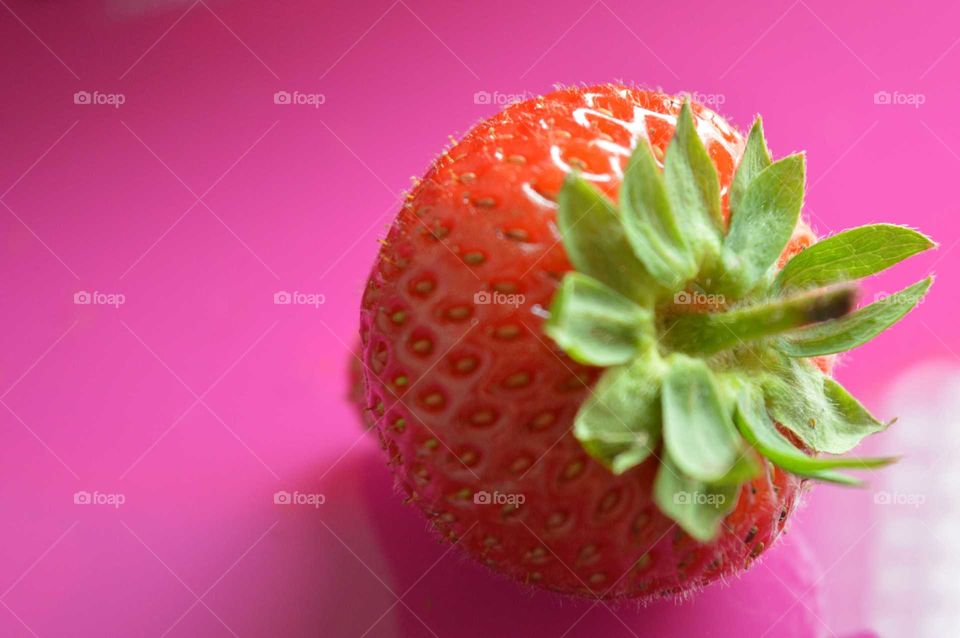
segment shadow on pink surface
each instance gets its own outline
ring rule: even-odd
[[[356,499],[356,506],[300,511],[296,520],[280,523],[295,526],[286,533],[302,537],[315,533],[323,537],[329,571],[316,583],[324,593],[314,599],[323,609],[314,615],[327,628],[336,625],[335,635],[400,636],[485,636],[524,635],[588,636],[704,636],[738,635],[810,638],[830,634],[820,620],[817,580],[820,573],[799,534],[789,534],[763,562],[734,582],[708,588],[693,600],[680,604],[665,601],[643,608],[625,602],[609,605],[595,601],[564,598],[519,586],[484,569],[447,544],[440,544],[417,511],[401,502],[379,452],[370,446],[342,463],[316,487],[328,496],[327,504],[343,499]],[[355,607],[357,614],[342,614],[344,604]],[[311,628],[303,625],[289,629],[308,633]]]

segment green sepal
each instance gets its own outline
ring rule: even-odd
[[[744,474],[751,475],[751,468],[741,466],[734,476],[728,476],[743,457],[744,446],[731,417],[730,402],[725,400],[709,366],[702,360],[676,354],[668,360],[668,368],[663,380],[662,401],[663,436],[666,451],[686,477],[712,483],[727,480],[742,482]]]
[[[654,500],[660,510],[674,521],[689,535],[700,542],[707,543],[715,538],[726,515],[735,508],[740,489],[739,485],[732,484],[722,485],[713,485],[685,476],[667,455],[662,461],[654,482]]]
[[[698,264],[708,262],[718,257],[723,229],[718,175],[706,149],[697,133],[689,103],[685,101],[678,116],[675,133],[667,149],[664,162],[664,180],[669,200],[673,210],[683,215],[679,223],[686,233]]]
[[[650,456],[660,440],[661,421],[660,406],[660,378],[663,372],[663,362],[652,349],[628,365],[613,367],[604,372],[590,396],[581,407],[574,420],[574,434],[588,453],[616,474],[620,474],[644,461]]]
[[[873,224],[850,229],[821,240],[794,256],[779,273],[773,284],[774,291],[796,288],[815,288],[839,282],[856,280],[878,273],[911,256],[936,246],[931,239],[911,228],[889,224]]]
[[[722,312],[682,314],[675,318],[663,338],[664,344],[678,351],[708,355],[724,350],[747,345],[758,340],[788,332],[806,325],[841,317],[853,307],[856,291],[854,286],[837,286],[837,287],[767,300],[762,303]]]
[[[639,306],[619,293],[593,278],[577,272],[570,272],[564,278],[555,295],[550,308],[550,317],[543,329],[571,358],[581,363],[598,366],[612,366],[626,363],[637,355],[644,340],[651,341],[655,338],[652,312]]]
[[[729,200],[729,206],[734,216],[738,215],[740,202],[749,185],[758,174],[773,163],[763,134],[762,119],[758,116],[755,120],[748,136],[743,156],[737,169],[730,189]]]
[[[933,283],[933,277],[929,277],[898,292],[881,299],[844,317],[803,328],[787,335],[777,348],[792,357],[809,357],[826,355],[846,351],[866,343],[899,321],[919,303]]]
[[[815,451],[834,454],[843,454],[851,450],[867,436],[884,430],[890,424],[879,421],[838,383],[828,377],[806,359],[785,359],[780,362],[778,373],[765,375],[762,380],[763,390],[770,415],[793,433],[806,445]]]
[[[721,255],[724,277],[717,285],[724,292],[737,296],[753,289],[775,263],[790,239],[799,219],[803,201],[805,178],[805,159],[801,153],[784,158],[770,165],[755,176],[746,188],[736,213],[732,215],[729,231],[724,241]]]
[[[691,249],[679,228],[667,194],[663,173],[659,168],[648,144],[641,139],[630,159],[620,191],[620,209],[627,238],[637,256],[644,264],[651,275],[670,291],[678,290],[697,273],[697,264]]]
[[[859,488],[865,487],[865,483],[861,480],[857,478],[844,473],[833,470],[821,470],[816,472],[801,476],[815,480],[820,482],[829,483],[846,487]]]
[[[762,465],[760,457],[755,450],[748,445],[745,440],[741,439],[740,453],[735,463],[728,473],[709,484],[718,486],[729,485],[740,485],[757,477],[762,472]]]
[[[605,284],[629,298],[645,304],[654,287],[643,265],[635,256],[626,238],[619,214],[612,201],[588,182],[575,175],[568,175],[558,197],[558,222],[567,254],[575,269]]]
[[[567,255],[576,272],[568,273],[556,292],[544,330],[574,361],[607,368],[574,419],[573,432],[586,451],[617,475],[662,455],[654,487],[656,505],[701,543],[713,540],[744,486],[764,468],[763,459],[799,476],[846,485],[860,485],[857,479],[838,470],[879,468],[891,459],[846,459],[816,455],[846,453],[865,437],[887,427],[805,357],[841,351],[863,343],[904,316],[930,287],[928,279],[854,313],[855,287],[844,282],[869,276],[935,244],[912,229],[890,225],[865,226],[830,237],[797,254],[778,274],[773,269],[795,228],[803,200],[804,164],[799,154],[772,163],[759,117],[754,124],[729,191],[730,228],[725,230],[717,171],[697,131],[690,105],[684,102],[660,172],[648,141],[640,137],[626,169],[617,204],[579,176],[568,176],[559,195],[557,221]],[[701,290],[708,296],[702,303],[680,291]]]
[[[897,461],[894,457],[872,458],[829,457],[816,457],[808,456],[798,449],[777,430],[776,425],[769,417],[762,394],[757,387],[747,383],[740,386],[734,420],[746,441],[768,460],[785,470],[797,475],[822,481],[847,485],[860,485],[858,479],[833,471],[841,468],[858,469],[871,469],[881,467]]]

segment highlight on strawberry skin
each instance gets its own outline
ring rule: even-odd
[[[802,153],[776,157],[770,152],[759,116],[746,136],[711,110],[680,96],[609,84],[566,88],[514,105],[478,124],[437,158],[397,213],[367,282],[361,309],[362,405],[406,500],[424,514],[438,533],[493,570],[521,582],[566,594],[643,600],[683,596],[746,569],[783,534],[806,486],[816,482],[858,486],[857,470],[875,470],[896,460],[849,454],[865,437],[889,427],[830,376],[834,358],[871,340],[913,310],[932,286],[932,276],[872,303],[859,303],[856,283],[936,245],[913,228],[881,223],[854,228],[818,239],[802,217],[807,163]]]

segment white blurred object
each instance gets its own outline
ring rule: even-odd
[[[938,362],[918,365],[901,374],[889,389],[882,415],[898,415],[898,422],[883,435],[886,453],[904,456],[899,462],[868,477],[874,490],[877,525],[871,565],[873,576],[869,581],[869,617],[880,636],[910,636],[916,638],[941,638],[956,634],[960,619],[960,548],[955,544],[960,530],[960,392],[960,364]]]

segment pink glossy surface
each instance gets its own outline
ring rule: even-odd
[[[894,331],[847,359],[838,376],[872,406],[914,414],[929,443],[954,430],[955,408],[928,409],[928,394],[949,405],[960,344],[954,321],[960,260],[955,183],[960,165],[958,7],[952,3],[864,2],[707,3],[567,2],[381,2],[297,2],[184,2],[139,13],[120,2],[14,3],[0,9],[0,64],[5,98],[0,104],[0,293],[5,301],[0,336],[0,512],[0,636],[363,636],[562,636],[796,636],[867,635],[882,624],[889,530],[916,518],[911,554],[899,553],[897,583],[924,582],[940,573],[918,554],[935,547],[943,564],[956,523],[956,502],[946,488],[935,508],[879,508],[872,493],[818,487],[787,538],[740,581],[710,589],[690,604],[605,608],[524,591],[489,575],[433,541],[416,515],[395,499],[374,442],[362,436],[346,396],[346,369],[364,277],[401,191],[452,135],[498,108],[474,96],[543,93],[555,82],[630,81],[705,94],[741,128],[762,111],[773,152],[809,151],[808,214],[820,232],[881,220],[920,226],[944,245],[867,285],[867,296],[905,285],[933,268],[941,277],[932,297]],[[273,504],[278,490],[325,495],[320,507]],[[325,296],[321,306],[273,304],[281,289]],[[884,395],[902,369],[932,359],[920,381],[898,382],[895,402]],[[122,106],[73,103],[76,91],[124,95]],[[77,291],[124,295],[122,306],[73,303]],[[324,95],[321,105],[274,104],[276,91]],[[877,90],[924,96],[922,105],[874,103]],[[74,504],[77,491],[122,496],[120,506]],[[913,612],[932,617],[942,604],[927,592],[908,601]],[[891,446],[891,432],[871,443],[871,451]],[[947,470],[944,452],[924,462]],[[919,445],[903,434],[896,446]],[[952,474],[935,474],[949,488]]]

